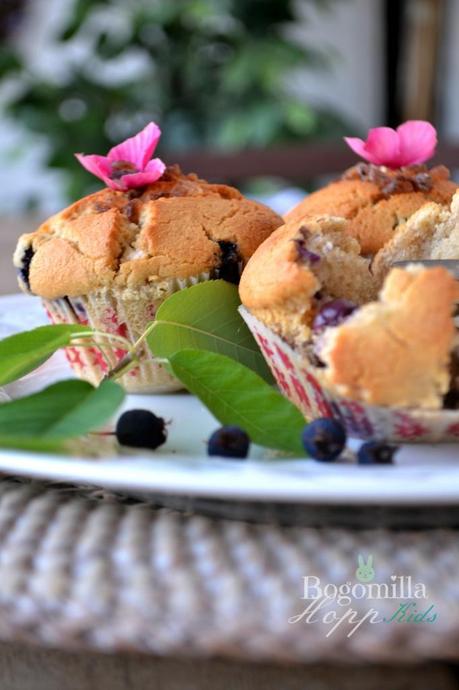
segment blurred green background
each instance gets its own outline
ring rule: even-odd
[[[365,134],[367,127],[384,124],[396,125],[404,119],[416,117],[433,120],[447,139],[459,139],[459,99],[455,86],[459,57],[459,3],[454,0],[212,0],[0,0],[0,214],[33,211],[42,217],[84,194],[99,188],[101,184],[76,163],[73,152],[104,153],[114,144],[140,130],[149,120],[156,120],[163,132],[157,154],[170,163],[194,151],[193,166],[200,173],[200,154],[239,152],[238,167],[243,174],[248,152],[285,150],[279,170],[271,163],[270,179],[259,179],[263,164],[257,165],[257,180],[230,176],[224,162],[211,173],[214,177],[239,184],[247,191],[264,195],[285,187],[300,187],[295,195],[271,203],[282,212],[311,184],[321,184],[323,171],[337,174],[344,161],[330,153],[330,170],[323,164],[315,180],[314,158],[307,147],[322,142],[335,142],[338,153],[345,149],[341,136]],[[304,151],[304,176],[297,158],[295,175],[289,176],[288,151]]]
[[[68,201],[96,189],[99,184],[74,162],[72,152],[105,152],[115,143],[137,131],[150,119],[160,123],[163,134],[158,152],[170,160],[173,153],[191,149],[238,150],[341,135],[351,127],[335,109],[311,104],[288,87],[286,76],[305,69],[318,73],[331,68],[336,57],[324,50],[295,41],[288,33],[296,18],[293,2],[278,0],[136,0],[121,2],[117,0],[62,0],[60,12],[56,14],[55,3],[48,3],[48,23],[54,45],[41,47],[51,52],[49,65],[44,63],[41,56],[33,55],[18,35],[35,9],[30,2],[6,2],[2,7],[3,45],[0,55],[0,76],[4,84],[9,81],[9,92],[3,88],[3,111],[30,132],[46,140],[45,166],[64,172],[63,194]],[[332,11],[333,2],[310,0],[309,4],[325,12]],[[33,194],[20,202],[31,206],[40,204]],[[38,8],[42,13],[47,3],[40,2]],[[20,155],[19,146],[10,155]]]

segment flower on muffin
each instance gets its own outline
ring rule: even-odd
[[[420,120],[411,120],[402,124],[395,130],[389,127],[379,127],[370,129],[366,141],[356,137],[344,137],[346,142],[354,152],[367,161],[376,165],[385,166],[392,169],[424,163],[434,155],[437,142],[436,130],[430,123]]]
[[[96,155],[75,154],[76,158],[86,170],[98,177],[109,187],[118,191],[122,191],[151,184],[158,180],[163,174],[166,168],[164,163],[160,158],[151,159],[161,135],[161,130],[154,122],[150,122],[142,131],[110,149],[106,156]]]

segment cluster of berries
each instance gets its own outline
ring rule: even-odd
[[[303,445],[307,453],[315,459],[324,462],[333,462],[341,455],[345,448],[347,439],[345,429],[338,421],[328,418],[321,418],[313,421],[305,426],[302,436]],[[369,441],[362,444],[357,453],[357,463],[362,465],[385,464],[391,464],[398,447],[379,441]]]
[[[167,441],[167,424],[164,419],[147,410],[129,410],[120,416],[115,431],[118,442],[122,445],[132,447],[156,449]],[[310,457],[323,462],[333,462],[341,455],[346,446],[346,433],[343,427],[337,420],[322,418],[313,421],[306,425],[302,434],[302,441],[304,448]],[[246,458],[250,448],[250,438],[244,430],[236,426],[223,426],[215,431],[209,438],[207,446],[209,456],[216,456],[238,458]],[[357,462],[362,465],[391,464],[398,448],[379,441],[370,441],[362,444],[357,453]]]

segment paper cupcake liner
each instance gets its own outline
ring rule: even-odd
[[[447,410],[430,410],[411,408],[390,408],[371,405],[340,396],[323,387],[317,376],[317,371],[306,359],[296,352],[281,338],[257,319],[242,306],[240,312],[260,347],[282,393],[299,408],[306,418],[332,417],[341,422],[349,435],[365,440],[372,439],[382,439],[392,442],[416,443],[421,442],[459,442],[459,411]]]
[[[104,289],[85,296],[75,297],[66,297],[54,300],[43,300],[43,305],[52,323],[83,324],[95,330],[124,337],[134,344],[154,319],[159,306],[173,293],[190,286],[210,279],[208,273],[185,279],[170,279],[136,289]],[[121,343],[104,338],[99,338],[100,347],[89,347],[73,346],[65,349],[65,353],[73,370],[78,377],[97,385],[112,367],[121,361],[127,353]],[[183,389],[183,385],[167,371],[165,367],[155,361],[146,344],[139,353],[139,364],[118,379],[128,393],[160,393],[177,391]]]

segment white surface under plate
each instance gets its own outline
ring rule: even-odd
[[[26,476],[90,484],[135,493],[163,493],[232,499],[323,504],[423,505],[459,504],[459,445],[406,445],[400,450],[395,466],[363,467],[347,463],[322,464],[309,459],[274,459],[262,448],[254,448],[249,459],[245,461],[210,458],[206,456],[206,440],[217,424],[208,411],[191,394],[153,396],[128,396],[123,409],[138,407],[147,408],[171,421],[168,443],[153,453],[143,452],[97,460],[80,457],[66,457],[17,451],[0,450],[0,471]],[[39,300],[30,297],[15,295],[0,298],[0,337],[45,323]],[[58,353],[39,370],[21,381],[6,387],[7,392],[12,398],[35,391],[54,381],[71,375],[62,353]]]

